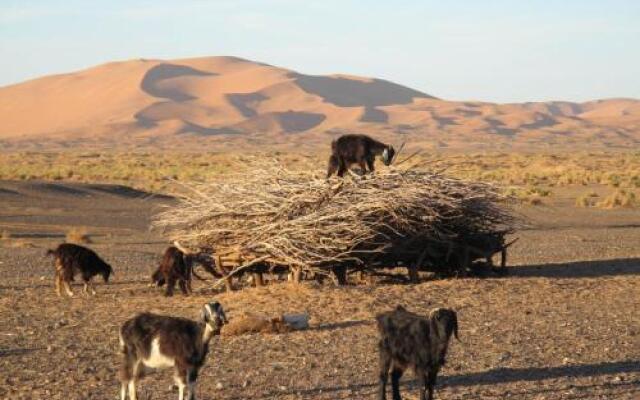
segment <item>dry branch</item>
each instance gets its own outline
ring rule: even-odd
[[[292,171],[276,165],[232,177],[220,182],[189,185],[178,205],[167,209],[156,217],[154,226],[162,228],[169,237],[193,248],[212,248],[217,252],[235,252],[249,262],[260,258],[272,264],[318,270],[337,265],[368,266],[381,262],[408,261],[417,259],[428,245],[458,241],[468,234],[511,231],[514,220],[505,199],[493,185],[457,180],[438,173],[392,168],[369,176],[322,179],[320,172]]]

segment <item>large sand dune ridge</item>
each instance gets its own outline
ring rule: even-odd
[[[313,76],[265,64],[232,57],[204,57],[169,61],[161,60],[136,60],[110,63],[73,73],[49,76],[0,88],[0,142],[5,148],[30,147],[101,145],[171,146],[211,144],[215,147],[242,144],[259,146],[270,144],[314,146],[327,143],[338,134],[348,132],[364,132],[395,142],[406,140],[418,146],[430,148],[554,148],[558,146],[581,147],[629,147],[640,143],[640,101],[633,99],[610,99],[579,103],[555,101],[549,102],[501,104],[472,101],[447,101],[386,80],[341,75]]]

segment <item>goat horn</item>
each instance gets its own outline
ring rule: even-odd
[[[423,150],[418,150],[412,154],[408,157],[403,160],[396,163],[395,164],[395,165],[399,165],[409,160],[415,156],[423,152],[421,151]]]
[[[186,254],[190,254],[192,252],[180,245],[180,244],[177,240],[173,242],[173,245],[181,251]]]
[[[395,154],[391,162],[392,163],[396,160],[403,149],[406,143],[406,140],[402,142],[398,149],[395,153]]]

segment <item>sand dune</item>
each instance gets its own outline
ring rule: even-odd
[[[334,136],[346,132],[366,132],[390,141],[408,140],[421,147],[489,148],[577,146],[592,147],[628,147],[640,143],[640,101],[632,99],[613,99],[576,103],[558,101],[514,104],[446,101],[410,88],[380,79],[340,75],[314,76],[234,57],[206,57],[171,61],[157,60],[139,60],[111,63],[72,73],[45,77],[10,86],[0,87],[0,142],[6,147],[28,147],[100,145],[173,146],[211,145],[216,148],[242,143],[263,145],[271,143],[294,146],[326,145]]]

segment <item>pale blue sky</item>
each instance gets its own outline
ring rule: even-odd
[[[435,1],[403,0],[388,1],[312,0],[173,0],[82,0],[58,1],[0,0],[0,86],[47,74],[67,72],[110,61],[137,58],[176,58],[213,55],[233,55],[313,74],[344,73],[388,79],[445,99],[498,101],[583,100],[610,97],[640,97],[640,0],[587,0]]]

